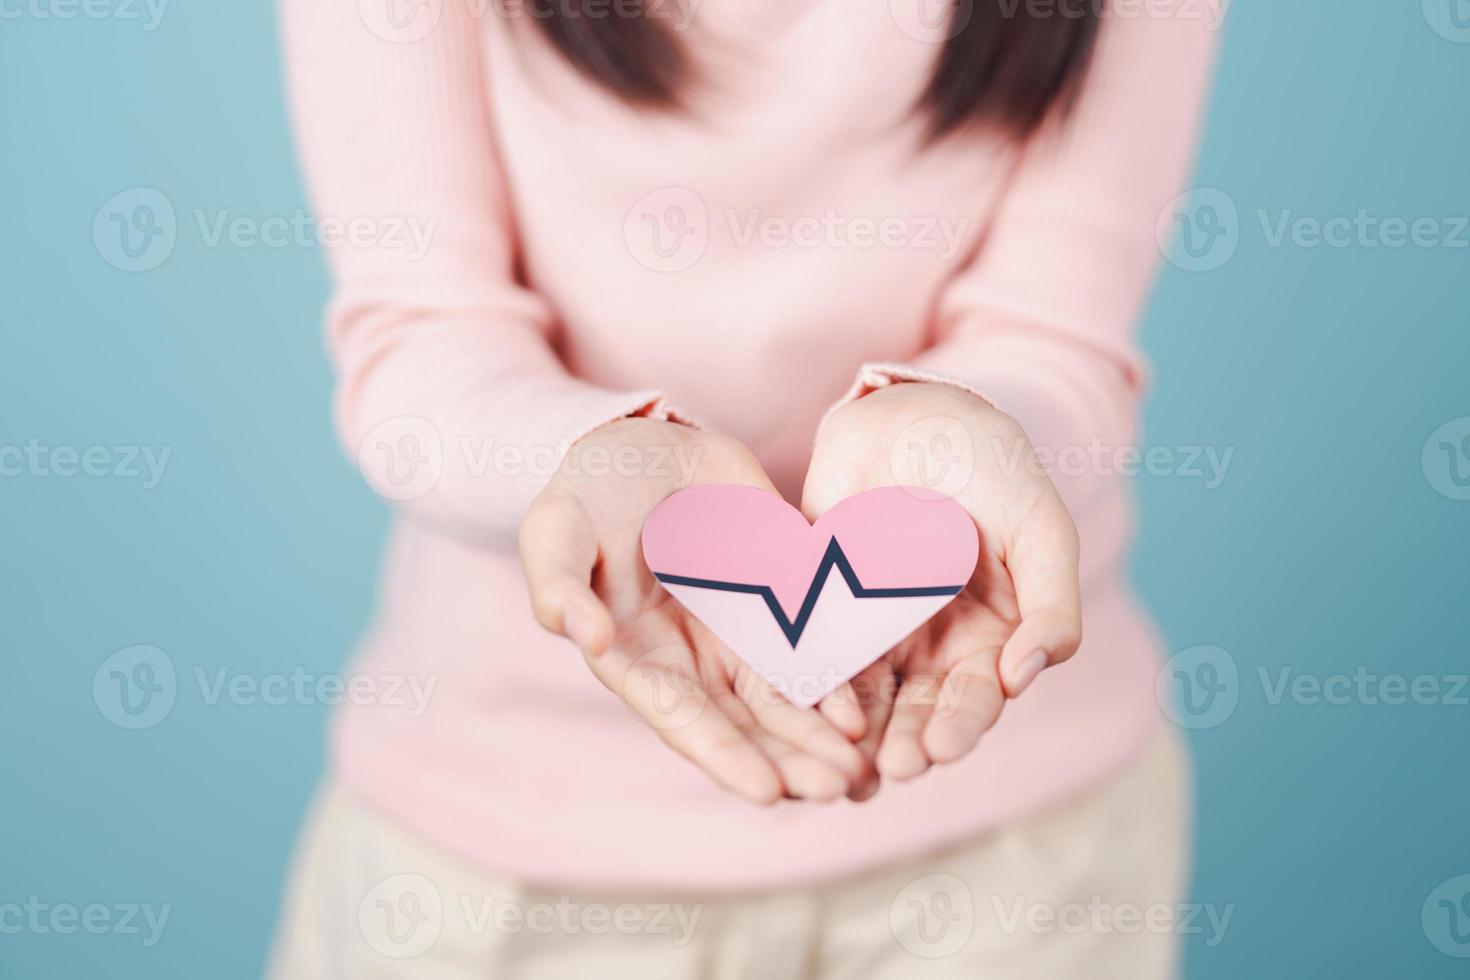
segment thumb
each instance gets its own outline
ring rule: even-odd
[[[1053,492],[1027,519],[1005,559],[1016,593],[1021,622],[1004,647],[1000,661],[1000,674],[1008,697],[1018,697],[1044,668],[1064,662],[1076,652],[1081,640],[1081,603],[1078,577],[1079,547],[1076,527],[1060,498]]]
[[[583,506],[571,497],[543,494],[534,500],[522,523],[517,543],[535,617],[545,629],[572,640],[588,657],[604,653],[613,639],[613,623],[610,613],[589,585],[598,555],[597,539]]]

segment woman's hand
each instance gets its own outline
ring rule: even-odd
[[[754,456],[735,439],[667,422],[632,417],[600,427],[573,445],[557,474],[530,506],[520,531],[519,546],[535,614],[544,627],[577,643],[594,674],[670,745],[731,790],[756,803],[770,803],[784,796],[820,800],[863,795],[876,787],[876,772],[848,736],[860,734],[864,719],[852,705],[822,713],[793,706],[736,657],[658,584],[645,565],[641,545],[642,526],[649,512],[674,491],[696,483],[744,484],[776,492]]]
[[[855,701],[867,711],[867,730],[863,740],[883,776],[906,779],[968,753],[998,718],[1007,697],[1017,697],[1045,667],[1067,660],[1077,649],[1081,634],[1077,533],[1069,513],[1037,462],[1029,440],[1017,422],[972,394],[945,384],[901,383],[874,392],[835,411],[822,425],[803,494],[803,510],[812,521],[843,498],[873,487],[900,484],[925,486],[947,493],[970,513],[980,533],[980,559],[967,589],[933,619],[829,700],[849,711]],[[927,459],[932,445],[943,458]]]

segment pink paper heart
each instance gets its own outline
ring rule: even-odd
[[[841,501],[812,525],[782,498],[753,487],[703,484],[674,493],[649,515],[641,535],[645,560],[665,589],[739,656],[794,704],[809,708],[869,665],[948,604],[969,580],[978,558],[978,534],[967,512],[947,497],[914,488],[886,487],[869,490]]]

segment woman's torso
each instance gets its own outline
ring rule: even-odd
[[[866,360],[903,360],[931,342],[938,293],[981,244],[1018,152],[997,138],[969,136],[921,152],[913,113],[938,49],[896,28],[887,3],[707,1],[684,42],[718,71],[719,87],[696,98],[693,117],[631,112],[578,76],[514,22],[488,16],[480,25],[494,128],[526,280],[556,311],[561,355],[575,374],[616,389],[659,387],[688,414],[749,444],[787,496],[797,494],[818,420]],[[412,676],[428,702],[345,704],[336,722],[336,763],[351,790],[421,832],[489,867],[535,880],[593,885],[750,888],[836,876],[966,837],[1077,792],[1128,762],[1154,727],[1155,637],[1122,583],[1130,518],[1125,489],[1109,480],[1084,531],[1086,640],[1080,655],[1015,702],[973,755],[860,805],[749,807],[668,750],[592,677],[571,645],[536,626],[512,551],[470,544],[408,519],[396,526],[386,561],[380,609],[356,667],[383,680]]]

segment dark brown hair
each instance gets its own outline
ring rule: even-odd
[[[1100,0],[1055,0],[1036,12],[1026,0],[955,0],[950,31],[918,107],[929,115],[929,137],[937,139],[972,124],[995,126],[1018,139],[1032,134],[1054,106],[1066,106],[1082,81],[1098,33]],[[678,0],[620,0],[618,8],[642,11],[638,17],[607,9],[606,0],[522,0],[551,43],[579,72],[635,105],[672,108],[680,105],[680,93],[695,73],[686,52],[656,9]]]

